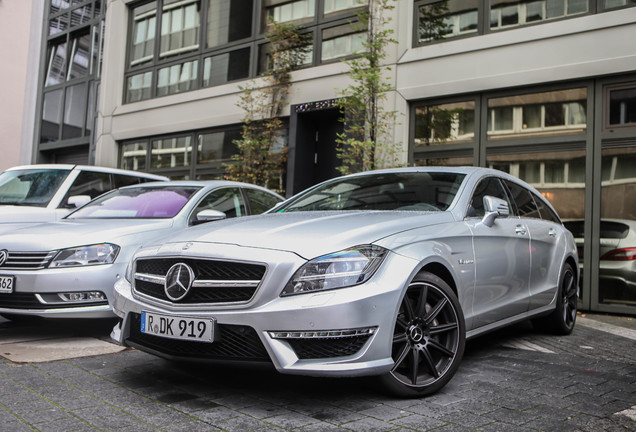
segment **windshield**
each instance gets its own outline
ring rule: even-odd
[[[142,218],[171,218],[177,215],[189,200],[200,188],[194,187],[172,187],[149,187],[127,188],[113,191],[96,199],[67,217],[68,219],[87,218],[123,218],[127,219]]]
[[[465,175],[456,173],[438,172],[407,172],[403,173],[378,173],[359,176],[340,178],[313,189],[291,201],[276,212],[309,211],[350,210],[393,210],[416,211],[445,211],[451,204]]]
[[[3,172],[0,176],[0,205],[14,205],[27,206],[46,207],[70,172],[70,170],[50,169],[26,169],[24,170],[15,170]]]

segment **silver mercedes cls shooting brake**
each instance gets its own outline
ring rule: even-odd
[[[120,343],[171,359],[242,363],[267,362],[283,373],[323,376],[351,376],[376,375],[391,392],[411,397],[435,393],[452,378],[462,357],[466,339],[521,320],[532,319],[536,325],[558,335],[572,332],[576,316],[578,261],[574,238],[564,227],[550,204],[532,187],[500,171],[471,168],[414,168],[376,171],[337,178],[318,185],[290,199],[264,215],[222,221],[186,230],[136,252],[124,277],[116,283],[113,307],[121,319],[110,336]]]

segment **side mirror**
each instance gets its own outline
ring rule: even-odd
[[[74,195],[76,196],[71,196],[69,197],[67,202],[70,207],[78,208],[81,207],[91,201],[91,197],[88,195]]]
[[[213,221],[225,219],[227,217],[225,213],[220,211],[211,209],[207,209],[197,213],[196,218],[195,224],[199,224]]]
[[[482,221],[483,224],[491,228],[494,224],[495,219],[500,217],[507,218],[510,214],[509,206],[507,201],[491,196],[485,196],[483,199],[485,213],[486,213]]]

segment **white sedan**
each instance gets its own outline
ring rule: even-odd
[[[114,317],[110,303],[114,283],[122,276],[133,253],[142,245],[173,232],[208,221],[262,213],[282,201],[282,197],[264,188],[243,183],[224,181],[181,181],[152,183],[121,188],[102,195],[58,222],[41,224],[15,230],[10,234],[0,235],[0,315],[11,320],[32,316],[62,318],[97,318]]]

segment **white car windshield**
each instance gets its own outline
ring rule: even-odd
[[[146,187],[126,188],[113,191],[94,200],[85,206],[69,215],[66,219],[91,218],[124,218],[128,219],[137,218],[171,218],[177,215],[189,200],[201,188],[193,187]]]
[[[451,172],[411,172],[409,173],[392,173],[355,176],[337,179],[312,189],[293,200],[274,212],[313,211],[350,210],[393,210],[416,211],[445,211],[451,204],[465,175]]]
[[[70,170],[54,169],[26,169],[24,170],[15,170],[3,172],[0,176],[0,205],[32,206],[39,207],[46,207],[70,172]]]

